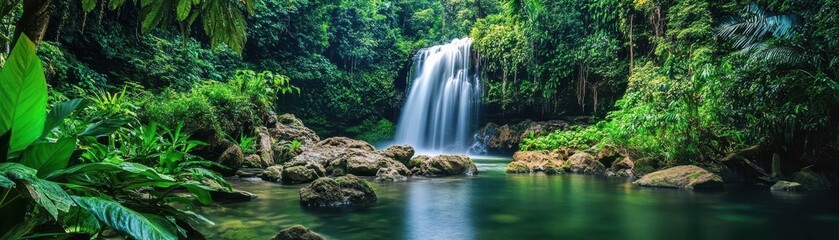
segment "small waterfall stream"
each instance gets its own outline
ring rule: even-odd
[[[470,55],[472,39],[454,39],[450,44],[435,46],[421,50],[415,57],[411,84],[408,96],[399,119],[395,140],[396,144],[411,144],[418,152],[447,153],[464,153],[473,143],[473,134],[478,116],[480,102],[481,88],[477,72],[472,65]]]

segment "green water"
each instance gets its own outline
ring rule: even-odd
[[[772,193],[766,190],[742,188],[728,185],[725,192],[696,192],[687,190],[642,188],[633,186],[623,179],[578,175],[547,176],[542,174],[522,175],[507,175],[502,171],[509,159],[478,159],[481,174],[477,176],[429,179],[415,178],[406,183],[375,184],[380,201],[374,206],[366,209],[322,210],[315,211],[299,207],[298,190],[302,185],[284,185],[248,180],[232,181],[236,188],[257,194],[259,198],[250,202],[200,209],[217,225],[201,228],[209,239],[269,239],[282,229],[299,223],[331,239],[715,239],[839,239],[839,197],[826,194]]]

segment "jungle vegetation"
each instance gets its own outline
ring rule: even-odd
[[[322,136],[344,135],[374,142],[391,138],[407,86],[412,56],[418,49],[470,36],[483,83],[484,117],[496,121],[590,116],[589,125],[523,140],[522,150],[584,149],[611,145],[641,157],[648,168],[744,159],[738,153],[755,150],[757,157],[746,159],[756,169],[747,169],[762,178],[777,157],[787,173],[811,165],[836,171],[839,145],[839,0],[455,0],[132,0],[1,0],[0,5],[0,149],[0,231],[5,239],[84,235],[97,238],[108,229],[138,239],[197,237],[192,224],[205,224],[209,221],[189,210],[194,204],[212,204],[207,192],[231,189],[217,172],[225,170],[201,151],[226,138],[246,146],[269,112],[293,113]],[[111,221],[116,217],[131,219],[128,223]]]

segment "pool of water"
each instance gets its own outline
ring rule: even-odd
[[[305,185],[283,185],[253,180],[233,180],[233,187],[259,195],[254,201],[199,209],[217,225],[200,227],[209,239],[269,239],[282,229],[299,223],[331,239],[715,239],[839,239],[839,196],[823,193],[772,193],[767,190],[727,186],[725,191],[703,192],[675,189],[642,188],[633,186],[627,180],[574,174],[551,176],[540,174],[508,175],[503,172],[509,159],[475,159],[481,172],[478,176],[439,178],[414,178],[404,183],[374,183],[380,199],[375,206],[364,209],[313,210],[300,208],[298,190]]]

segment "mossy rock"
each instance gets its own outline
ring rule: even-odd
[[[821,173],[816,171],[813,166],[809,166],[802,169],[800,171],[793,174],[791,179],[794,182],[800,183],[804,189],[811,191],[821,191],[828,190],[831,188],[829,179],[825,175]]]
[[[326,239],[317,233],[306,228],[301,225],[297,225],[281,230],[276,236],[271,239],[273,240],[322,240]]]
[[[353,175],[347,175],[335,178],[319,178],[307,186],[300,189],[300,201],[301,205],[309,207],[341,207],[345,206],[358,207],[368,206],[374,204],[378,199],[372,184]]]
[[[521,162],[520,162],[515,161],[508,164],[505,171],[507,173],[512,173],[516,174],[525,173],[529,173],[531,172],[528,166]]]
[[[655,187],[684,188],[691,189],[723,189],[723,181],[721,177],[702,168],[692,165],[683,165],[662,170],[647,174],[633,183],[640,186]]]
[[[308,168],[304,166],[292,166],[290,167],[285,167],[282,171],[281,178],[284,183],[302,183],[311,182],[317,179],[318,175],[316,171],[312,169]]]

